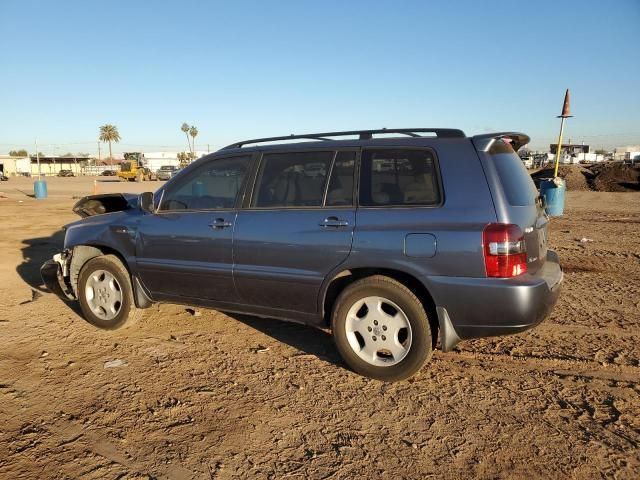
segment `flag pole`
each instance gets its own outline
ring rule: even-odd
[[[559,136],[557,149],[556,150],[556,154],[554,174],[554,178],[558,176],[558,173],[560,157],[562,149],[562,145],[564,125],[565,117],[560,117],[561,119],[561,123]]]

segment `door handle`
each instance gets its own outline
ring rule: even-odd
[[[326,228],[331,227],[336,228],[348,226],[349,224],[347,221],[341,220],[334,216],[332,216],[325,218],[320,224],[319,222],[319,226]]]
[[[223,218],[216,218],[212,223],[208,225],[210,227],[214,229],[218,229],[230,227],[232,226],[232,223],[224,220]]]

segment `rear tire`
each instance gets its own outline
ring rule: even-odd
[[[356,281],[344,289],[335,302],[331,322],[333,336],[338,350],[347,365],[356,372],[368,377],[385,381],[394,381],[406,379],[416,373],[432,356],[432,333],[429,320],[422,303],[406,286],[395,280],[386,276],[376,275]]]
[[[130,275],[118,257],[114,255],[105,255],[92,258],[85,263],[79,272],[77,291],[81,309],[86,320],[97,327],[110,330],[119,328],[139,317],[142,312],[135,307]]]

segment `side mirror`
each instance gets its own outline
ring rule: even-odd
[[[144,192],[139,195],[138,202],[139,207],[143,212],[148,213],[154,213],[154,206],[153,204],[154,200],[154,196],[152,192]]]

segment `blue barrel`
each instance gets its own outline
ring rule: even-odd
[[[566,183],[558,178],[556,179],[545,179],[540,182],[540,193],[545,199],[545,208],[547,215],[554,217],[563,215],[565,201]]]
[[[36,180],[34,183],[34,190],[35,198],[38,199],[43,199],[47,198],[47,185],[45,181],[43,180]]]
[[[196,181],[192,186],[192,195],[195,197],[201,197],[207,194],[206,189],[206,188],[203,182],[199,181]]]

